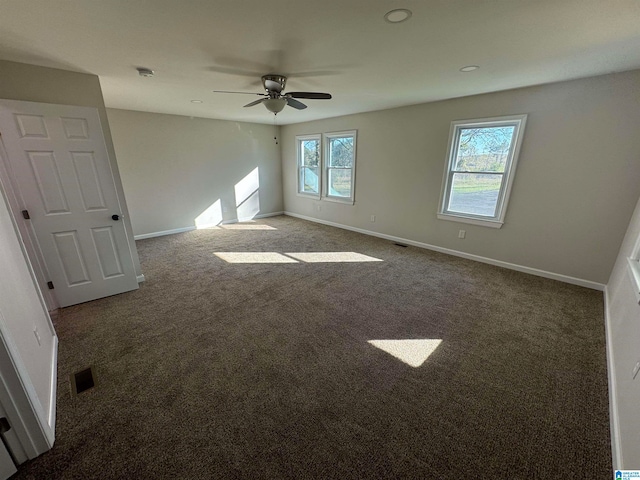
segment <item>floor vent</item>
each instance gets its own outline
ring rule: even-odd
[[[409,246],[404,244],[398,243],[394,243],[394,245],[404,248],[406,248]]]
[[[91,367],[85,369],[75,373],[71,375],[72,393],[75,395],[79,394],[94,387],[95,385],[94,377],[93,372]]]

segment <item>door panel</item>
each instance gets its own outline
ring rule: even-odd
[[[104,278],[108,278],[125,275],[120,263],[118,251],[113,232],[111,227],[100,227],[91,229],[96,250],[102,273]]]
[[[55,243],[56,251],[62,265],[63,271],[65,275],[67,286],[72,286],[81,285],[90,282],[89,276],[79,243],[78,238],[77,231],[72,231],[68,232],[58,232],[52,234]]]
[[[78,179],[81,197],[85,211],[105,210],[107,207],[105,203],[103,194],[95,163],[95,158],[92,152],[71,152],[75,173]]]
[[[55,294],[62,307],[138,288],[132,257],[123,222],[112,219],[112,215],[121,215],[120,204],[117,196],[97,110],[93,108],[6,101],[0,102],[0,131],[9,159],[9,168],[21,201],[29,212],[31,224],[49,274],[55,286]]]
[[[68,205],[53,152],[33,152],[27,151],[26,153],[30,161],[33,172],[44,210],[46,214],[70,213]]]

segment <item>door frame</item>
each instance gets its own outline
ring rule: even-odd
[[[50,410],[45,412],[39,401],[28,372],[21,360],[18,349],[6,327],[0,313],[0,405],[12,428],[4,437],[13,458],[19,464],[36,457],[52,448],[55,440],[55,421],[56,409],[58,339],[50,317],[48,324],[53,340],[51,367],[51,389]],[[41,305],[47,311],[47,301],[38,282],[36,267],[29,257],[29,247],[21,231],[21,224],[27,233],[27,238],[31,238],[24,222],[18,222],[15,207],[18,203],[5,169],[6,154],[0,133],[0,195],[6,202],[16,236],[20,244],[22,255],[36,288]]]
[[[55,430],[49,426],[45,416],[51,413],[55,416],[55,402],[53,406],[53,412],[44,412],[40,404],[31,400],[37,397],[35,390],[29,379],[28,374],[16,355],[12,354],[16,349],[11,338],[4,329],[4,326],[0,320],[0,403],[12,429],[4,437],[15,461],[19,464],[36,457],[52,448],[55,440]],[[54,342],[54,352],[57,352],[57,336]]]

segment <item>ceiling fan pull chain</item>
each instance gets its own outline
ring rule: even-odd
[[[274,127],[274,136],[275,144],[278,145],[277,132],[277,128],[276,119],[277,113],[274,113],[274,117],[273,121]]]

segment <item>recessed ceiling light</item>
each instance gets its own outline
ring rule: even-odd
[[[475,65],[470,65],[460,68],[461,73],[462,72],[469,72],[474,71],[480,68],[479,66]]]
[[[154,75],[154,71],[150,69],[142,67],[138,67],[137,70],[140,76],[147,77],[153,77]]]
[[[407,20],[412,16],[412,12],[407,9],[395,9],[388,12],[383,16],[385,20],[390,23],[399,23],[403,22]]]
[[[204,101],[195,99],[190,101],[192,102],[190,103],[199,104],[204,103],[202,102]]]

